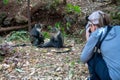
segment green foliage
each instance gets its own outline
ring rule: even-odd
[[[65,27],[62,26],[61,22],[56,22],[55,25],[55,27],[61,31],[64,37],[65,35],[66,37],[65,31]],[[43,32],[43,36],[46,38],[50,38],[50,33],[48,32]],[[52,26],[48,26],[48,30],[50,30],[52,29]],[[50,32],[51,32],[52,31],[50,31]]]
[[[72,69],[75,65],[75,62],[73,61],[71,63],[70,61],[70,66]]]
[[[116,19],[120,20],[120,6],[118,6],[116,7],[114,12],[110,12],[112,19]]]
[[[61,29],[61,25],[62,26],[60,22],[56,22],[55,25],[56,28]]]
[[[66,25],[67,30],[70,30],[70,26],[71,26],[70,22],[67,22]]]
[[[25,42],[23,41],[28,41],[29,39],[29,37],[28,32],[24,31],[13,31],[8,37],[6,40],[9,41],[14,41],[19,40]]]
[[[118,4],[119,2],[120,4],[120,0],[116,0]]]
[[[113,12],[112,14],[111,12],[112,19],[120,19],[120,12]]]
[[[51,30],[52,26],[49,25],[47,28],[49,30]]]
[[[21,69],[17,68],[15,70],[20,73],[25,72]]]
[[[69,59],[68,55],[65,59],[65,62],[68,63],[69,63]]]
[[[1,56],[0,54],[0,61],[1,63],[4,59],[4,56]]]
[[[8,4],[9,0],[3,0],[4,5],[5,4]]]
[[[9,0],[3,0],[4,5],[5,4],[8,4],[9,2]],[[19,2],[25,2],[29,0],[27,0],[13,0]]]
[[[84,29],[81,29],[79,32],[80,35],[82,35],[84,31]]]
[[[69,75],[69,79],[71,80],[75,73],[74,74],[74,70],[75,62],[73,60],[71,63],[70,61],[69,68],[70,66]]]
[[[47,0],[45,1],[49,3],[47,4],[46,8],[48,9],[52,9],[56,10],[58,5],[59,5],[60,1],[61,0]]]
[[[53,7],[57,7],[57,6],[60,2],[60,0],[53,0],[53,4],[51,4],[55,6]]]
[[[0,38],[0,45],[2,43],[4,39],[1,37]]]
[[[67,27],[65,27],[60,23],[62,22],[57,22],[56,24],[55,22],[55,27],[59,29],[60,31],[61,29],[62,34],[64,35],[62,36],[67,36],[65,32],[65,28]]]
[[[75,13],[79,14],[81,12],[81,8],[79,6],[75,5],[73,5],[69,3],[69,4],[66,5],[66,9],[65,7],[67,13]]]
[[[47,32],[43,32],[43,36],[46,38],[50,38],[50,34]]]

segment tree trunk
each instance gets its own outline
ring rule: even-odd
[[[28,29],[30,32],[31,28],[31,14],[30,10],[31,12],[30,7],[30,0],[28,0],[28,5],[27,3],[28,7],[28,11],[27,9],[28,13],[27,11],[28,15],[28,27],[29,25]]]

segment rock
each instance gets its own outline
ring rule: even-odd
[[[14,18],[12,17],[8,17],[3,21],[3,25],[6,26],[10,26],[14,20]]]
[[[20,24],[24,24],[28,22],[28,18],[27,18],[24,16],[20,14],[17,14],[15,17],[16,23]]]
[[[56,72],[58,72],[62,71],[62,68],[60,67],[59,66],[56,70]]]
[[[10,68],[10,65],[5,63],[1,66],[5,67],[3,68],[6,69]]]

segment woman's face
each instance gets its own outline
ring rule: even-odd
[[[93,24],[90,24],[90,31],[93,32],[97,29],[97,25]]]

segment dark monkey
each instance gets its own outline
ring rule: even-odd
[[[56,48],[64,48],[62,50],[58,51],[55,52],[58,53],[63,53],[70,52],[71,51],[71,47],[70,49],[71,45],[70,47],[65,47],[64,45],[64,40],[61,32],[59,32],[61,31],[56,28],[53,28],[52,31],[52,35],[49,41],[45,43],[44,42],[44,38],[41,33],[41,26],[39,24],[35,24],[35,25],[31,31],[30,33],[31,39],[31,43],[35,46],[43,48],[53,47]],[[25,44],[27,43],[23,44],[18,44],[14,45],[4,44],[6,45],[4,48],[4,45],[0,45],[1,47],[1,49],[6,48],[6,46],[10,48],[12,47],[16,47],[23,46],[21,47],[27,46],[31,46],[31,44]],[[65,48],[65,51],[64,49]]]
[[[52,35],[50,39],[51,40],[47,42],[42,45],[41,47],[49,47],[62,48],[64,43],[63,37],[61,32],[59,32],[61,31],[56,28],[52,28]]]
[[[37,46],[39,46],[44,43],[44,38],[41,32],[42,28],[43,27],[39,24],[35,24],[35,25],[30,32],[30,38],[32,45]]]

